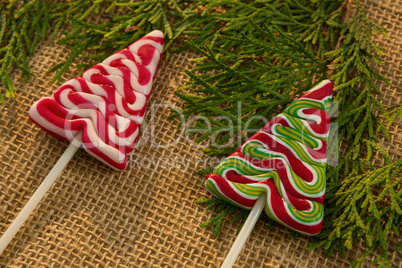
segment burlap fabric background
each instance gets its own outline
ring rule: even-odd
[[[212,238],[211,228],[202,229],[199,224],[215,214],[205,210],[205,206],[195,205],[194,201],[208,195],[203,186],[204,178],[194,173],[205,164],[206,158],[186,140],[182,139],[176,121],[167,121],[168,109],[160,106],[152,110],[148,109],[146,120],[149,124],[153,120],[154,127],[142,127],[143,138],[130,160],[130,167],[123,172],[115,171],[86,154],[75,156],[0,258],[0,267],[219,267],[235,239],[237,225],[224,224],[220,236]],[[0,235],[4,232],[53,166],[68,144],[49,135],[28,120],[28,111],[33,102],[52,93],[60,84],[49,84],[52,74],[45,73],[49,68],[67,57],[70,50],[45,40],[40,45],[30,63],[30,69],[36,76],[23,85],[20,72],[15,71],[15,82],[19,89],[16,99],[9,99],[6,106],[0,106]],[[352,261],[363,253],[365,243],[359,243],[343,258],[337,254],[325,259],[322,249],[307,251],[308,241],[303,237],[289,237],[287,228],[281,226],[269,227],[265,221],[259,221],[234,267],[348,267]],[[389,39],[379,37],[375,40],[386,49],[385,64],[376,68],[393,82],[393,87],[381,85],[381,94],[377,98],[388,107],[402,102],[401,31],[402,1],[383,1],[364,1],[364,7],[370,17],[391,31]],[[181,103],[172,91],[182,85],[187,78],[182,71],[193,66],[189,59],[195,56],[189,52],[180,54],[172,55],[168,62],[161,63],[154,87],[150,104],[167,104],[180,107]],[[402,123],[400,119],[390,128],[391,140],[380,140],[395,161],[402,158]],[[401,238],[392,238],[389,245],[389,255],[394,267],[401,267],[401,254],[396,253],[396,243]],[[70,71],[63,76],[63,82],[77,75],[77,71]],[[364,267],[371,267],[372,256],[365,262]],[[381,165],[382,159],[377,155],[376,164]]]

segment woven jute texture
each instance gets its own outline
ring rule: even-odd
[[[214,165],[213,161],[204,156],[177,127],[179,121],[168,121],[169,109],[181,106],[181,102],[172,91],[185,84],[187,77],[182,71],[195,65],[190,59],[196,56],[189,51],[179,54],[174,54],[160,65],[146,116],[146,122],[141,131],[142,138],[130,159],[129,167],[123,172],[115,171],[84,153],[74,157],[0,257],[0,267],[219,267],[236,238],[238,225],[225,223],[219,236],[213,239],[211,228],[201,228],[200,224],[216,214],[193,202],[208,195],[203,185],[204,178],[196,174],[197,170],[207,165]],[[67,58],[69,54],[68,49],[48,40],[41,43],[30,62],[30,69],[36,76],[31,78],[27,84],[23,84],[21,75],[17,70],[13,74],[18,89],[17,98],[7,100],[7,105],[0,108],[0,235],[4,232],[67,147],[68,143],[52,137],[28,120],[28,111],[33,102],[52,93],[61,83],[49,84],[52,75],[45,72],[52,66]],[[344,259],[336,253],[328,258],[324,258],[324,251],[320,249],[309,251],[305,249],[309,244],[306,237],[290,237],[288,229],[278,225],[271,227],[262,219],[257,224],[234,267],[347,267],[365,251],[364,242],[357,242]],[[389,0],[385,1],[363,1],[368,16],[390,30],[389,38],[376,37],[375,41],[385,47],[384,64],[374,67],[393,82],[392,86],[380,85],[381,94],[376,97],[389,108],[402,102],[401,35],[402,1]],[[391,140],[382,139],[381,143],[395,160],[402,159],[402,123],[399,119],[390,129]],[[400,238],[393,237],[389,244],[389,257],[394,267],[401,267],[402,257],[396,251],[396,243]],[[79,74],[72,68],[62,78],[62,83]],[[363,267],[372,267],[370,262],[375,256],[369,256]],[[375,155],[376,165],[382,165],[381,156]]]

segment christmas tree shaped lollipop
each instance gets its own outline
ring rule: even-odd
[[[0,239],[0,255],[42,198],[74,154],[77,149],[81,146],[91,155],[112,167],[119,170],[125,169],[127,162],[127,155],[131,153],[138,137],[138,128],[142,124],[147,102],[150,95],[158,64],[163,50],[164,36],[161,31],[156,30],[143,37],[128,47],[116,53],[84,72],[81,76],[71,79],[55,91],[51,97],[42,99],[33,104],[29,112],[31,120],[46,131],[54,136],[72,142],[39,187]]]
[[[229,253],[222,267],[232,267],[258,218],[263,208],[270,218],[303,234],[312,235],[318,234],[322,228],[324,211],[323,206],[325,191],[327,152],[327,141],[329,130],[329,116],[327,112],[332,96],[332,82],[325,80],[290,104],[283,112],[273,118],[258,132],[252,136],[241,145],[236,152],[230,155],[215,168],[213,173],[206,177],[205,185],[208,191],[217,197],[243,208],[252,209],[243,227]]]

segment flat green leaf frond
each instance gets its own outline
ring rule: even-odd
[[[326,247],[338,243],[337,239],[341,238],[346,248],[352,248],[352,233],[358,231],[356,234],[360,237],[364,238],[368,247],[376,245],[383,251],[387,252],[387,238],[390,234],[390,230],[399,229],[402,223],[393,221],[395,216],[401,214],[402,199],[399,193],[400,174],[402,170],[402,161],[397,161],[393,162],[388,159],[384,167],[366,171],[362,174],[356,176],[352,176],[340,182],[341,187],[329,188],[328,198],[325,204],[329,211],[328,217],[335,219],[330,226],[324,226],[323,234],[329,233],[325,229],[334,230],[327,235],[322,236],[327,242]],[[384,150],[376,144],[366,141],[366,143],[370,144],[377,150]],[[375,189],[383,189],[377,194],[373,193]],[[387,198],[390,202],[381,203]],[[373,230],[369,226],[376,226]],[[384,157],[389,157],[385,152]],[[330,198],[335,195],[338,198]],[[330,211],[334,207],[338,209]],[[382,260],[386,262],[385,256]],[[323,240],[319,242],[323,245]]]
[[[390,110],[385,113],[385,115],[389,118],[385,120],[388,125],[392,125],[395,121],[398,118],[402,119],[402,102],[399,106],[393,107],[389,109]]]

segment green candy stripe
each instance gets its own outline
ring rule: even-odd
[[[293,217],[295,219],[300,222],[306,223],[311,223],[311,219],[319,219],[322,217],[324,210],[322,205],[317,202],[310,202],[312,206],[312,209],[308,211],[300,211],[294,208],[285,202],[284,204],[288,211]],[[250,184],[232,183],[234,187],[240,191],[248,196],[252,196],[257,199],[262,193],[268,193],[265,187],[259,185],[258,183],[254,184]],[[268,208],[269,212],[273,218],[276,218],[271,212]]]
[[[290,115],[299,118],[298,111],[299,110],[303,108],[313,108],[323,110],[325,110],[326,106],[325,108],[326,105],[319,101],[310,99],[303,99],[305,98],[296,100],[289,105],[284,111],[283,113],[289,114]]]
[[[220,162],[214,170],[214,173],[223,177],[226,170],[231,169],[235,170],[239,173],[243,175],[251,175],[256,176],[254,175],[262,174],[266,172],[266,169],[263,169],[259,168],[244,160],[236,157],[229,157]]]
[[[287,208],[288,206],[288,210],[292,215],[293,217],[300,221],[305,222],[311,222],[311,219],[319,219],[323,216],[324,210],[323,205],[317,202],[310,202],[311,206],[312,204],[312,209],[309,211],[300,211],[292,207],[286,203]]]
[[[245,176],[253,176],[255,179],[258,178],[266,180],[273,178],[278,189],[281,193],[280,179],[276,172],[270,168],[263,169],[255,166],[251,163],[241,158],[235,157],[229,157],[225,159],[215,168],[214,173],[223,177],[225,177],[224,174],[227,170],[234,170],[238,173]],[[289,164],[285,162],[286,169],[288,170],[291,176],[289,179],[293,181],[297,189],[298,190],[306,195],[312,195],[319,192],[323,192],[325,188],[325,181],[318,179],[315,184],[310,184],[298,176],[291,168]],[[325,167],[321,167],[311,166],[317,174],[318,178],[323,178],[320,176],[325,176]],[[276,156],[272,153],[267,153],[265,159],[269,159],[273,157],[283,157],[279,155]]]
[[[303,179],[298,176],[291,168],[289,164],[286,161],[286,168],[290,171],[291,177],[290,179],[293,179],[295,185],[298,190],[306,194],[313,194],[318,192],[322,192],[325,188],[325,180],[318,179],[314,185],[308,183]],[[256,143],[246,143],[244,147],[242,148],[242,152],[252,158],[263,160],[269,159],[274,157],[278,157],[283,158],[283,157],[280,153],[276,153],[272,151],[264,150],[260,149],[266,149],[266,146],[261,143],[262,142],[252,141]],[[326,168],[324,164],[316,165],[308,165],[306,162],[306,165],[310,166],[316,173],[318,178],[323,178],[320,176],[325,176]],[[243,175],[254,175],[250,173],[241,173],[245,170],[235,170]],[[237,164],[238,165],[246,165],[246,161],[245,163]],[[253,148],[254,144],[259,147]],[[301,159],[301,155],[298,155],[299,159]],[[224,170],[222,170],[220,174],[223,174]],[[265,146],[262,148],[259,146]],[[249,165],[251,164],[247,162]],[[234,170],[235,168],[232,166]]]
[[[287,127],[281,126],[282,128],[287,129],[293,129],[293,131],[297,131],[300,135],[299,139],[302,140],[303,135],[304,136],[311,136],[310,139],[317,139],[326,141],[328,137],[325,137],[317,136],[317,133],[311,131],[303,122],[308,120],[296,118],[292,116],[290,116],[286,114],[280,114],[281,117],[286,119],[290,125],[292,127]],[[315,144],[318,141],[314,141]],[[316,147],[311,147],[314,148]]]
[[[275,131],[275,132],[281,136],[290,140],[295,140],[310,147],[311,148],[318,148],[320,144],[317,140],[310,135],[306,135],[305,131],[304,133],[296,129],[288,128],[290,127],[285,127],[280,125],[276,125],[275,127],[274,125]]]
[[[237,206],[247,209],[250,209],[246,207],[245,207],[240,204],[235,202],[222,193],[220,190],[212,180],[208,180],[205,182],[205,186],[209,192],[220,199]]]
[[[298,142],[280,137],[276,137],[284,143],[304,162],[311,165],[316,165],[320,167],[324,167],[325,169],[326,164],[319,160],[316,160],[309,155]],[[241,150],[242,153],[254,158],[262,160],[267,159],[270,154],[267,152],[268,148],[260,141],[256,140],[251,140],[246,142],[243,146]]]

